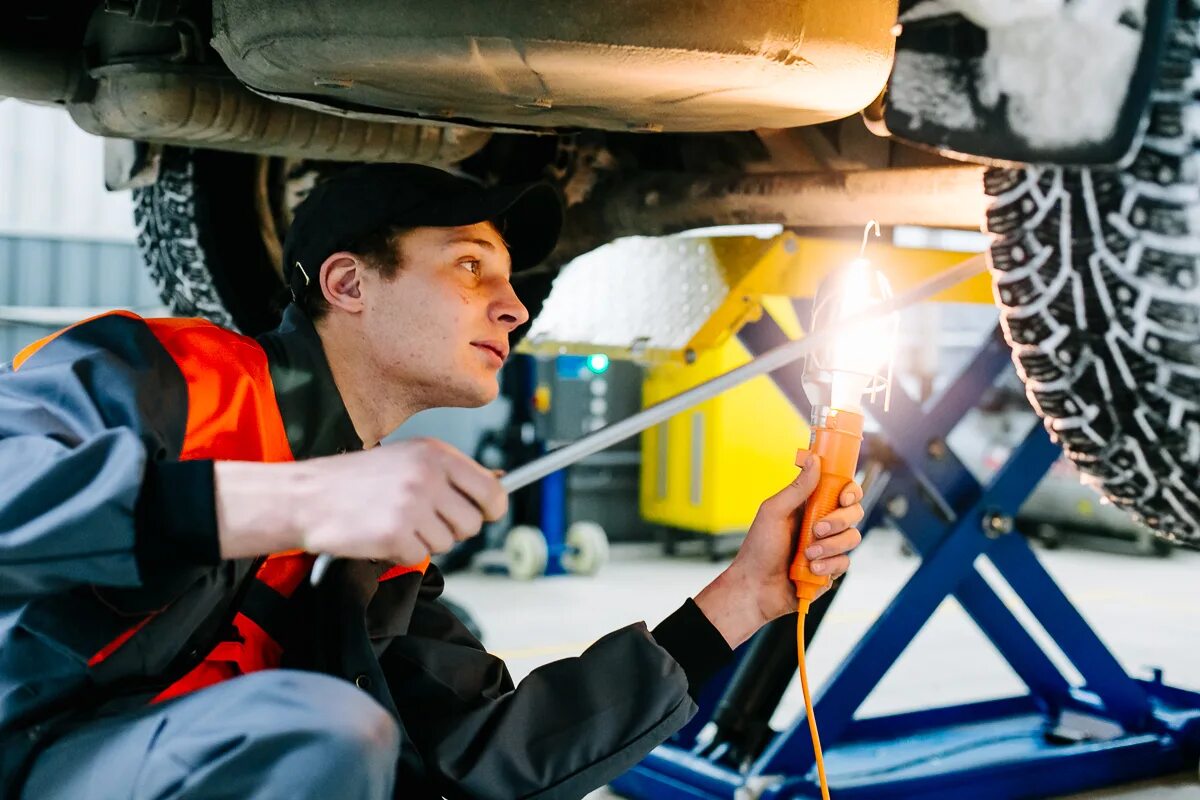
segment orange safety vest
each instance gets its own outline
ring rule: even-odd
[[[145,319],[145,323],[178,366],[186,382],[188,404],[186,430],[180,461],[199,459],[277,462],[294,461],[277,401],[265,351],[255,340],[199,319]],[[200,663],[153,698],[152,702],[165,701],[243,674],[280,666],[283,653],[282,646],[270,632],[280,620],[272,618],[287,614],[287,602],[308,575],[315,557],[300,550],[269,555],[258,569],[233,620],[229,637],[212,648]],[[109,642],[89,659],[89,666],[98,666],[136,635],[157,614],[150,614]],[[427,558],[421,565],[393,567],[380,576],[380,582],[416,571],[424,573],[429,563]],[[16,368],[62,332],[28,346],[13,360]],[[111,312],[139,319],[129,312]]]

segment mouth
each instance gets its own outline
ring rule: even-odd
[[[470,343],[475,347],[494,356],[497,361],[502,364],[506,361],[509,349],[505,346],[494,342],[486,341],[479,341]]]

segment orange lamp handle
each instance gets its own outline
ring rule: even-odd
[[[830,581],[829,577],[812,573],[805,552],[815,539],[813,528],[816,522],[827,516],[839,507],[839,497],[846,484],[854,479],[862,439],[863,415],[852,412],[832,410],[827,415],[824,425],[814,430],[812,451],[821,458],[821,474],[817,486],[806,502],[797,537],[797,548],[789,573],[796,586],[797,595],[805,612],[807,606]]]
[[[838,507],[840,491],[844,488],[846,481],[840,477],[822,473],[816,488],[807,500],[797,539],[797,548],[789,574],[796,585],[797,596],[808,601],[814,600],[819,590],[829,582],[829,577],[811,573],[810,563],[804,554],[807,549],[815,540],[813,529],[815,522],[827,516]]]

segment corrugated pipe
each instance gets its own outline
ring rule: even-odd
[[[31,101],[65,104],[72,118],[84,130],[97,135],[175,145],[321,160],[415,162],[444,166],[454,164],[479,151],[491,137],[489,130],[418,123],[396,123],[348,118],[279,103],[253,93],[231,76],[125,65],[104,67],[85,74],[78,55],[0,49],[0,95]]]
[[[454,164],[480,150],[491,136],[490,132],[466,127],[368,121],[330,115],[269,100],[251,92],[230,76],[112,67],[93,73],[97,86],[90,102],[67,105],[78,126],[94,134],[178,145],[249,152],[267,155],[350,161],[412,161],[435,165]]]

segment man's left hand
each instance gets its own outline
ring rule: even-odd
[[[763,502],[738,553],[728,568],[695,598],[695,602],[734,648],[764,624],[798,608],[795,587],[788,574],[795,550],[798,527],[805,502],[816,486],[820,475],[819,457],[808,453],[800,473],[791,483]],[[850,567],[848,553],[861,542],[861,535],[856,526],[865,515],[861,506],[863,490],[853,481],[847,483],[839,498],[841,507],[814,525],[814,541],[806,555],[815,574],[830,576],[830,584]]]

